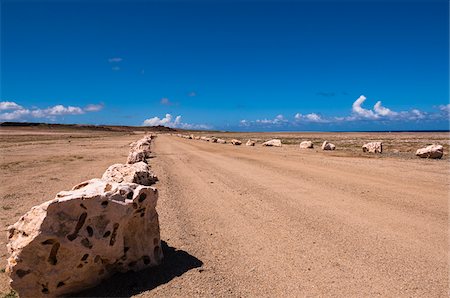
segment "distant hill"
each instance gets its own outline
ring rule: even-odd
[[[66,129],[85,130],[108,131],[126,132],[130,131],[141,130],[145,131],[166,132],[174,132],[179,130],[168,127],[162,126],[125,126],[103,125],[94,125],[72,124],[54,124],[44,123],[22,122],[0,122],[0,127],[31,127],[39,129]]]

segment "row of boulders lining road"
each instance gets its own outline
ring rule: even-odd
[[[416,156],[423,158],[438,159],[442,158],[444,149],[442,145],[433,144],[423,148],[418,149],[416,152]],[[177,134],[176,136],[187,139],[192,139],[205,141],[213,143],[217,143],[224,144],[230,143],[233,145],[241,145],[242,143],[240,140],[234,139],[227,141],[223,139],[214,137],[198,136],[181,134]],[[382,142],[370,142],[362,145],[362,151],[369,153],[376,153],[381,154],[383,151],[383,146]],[[280,139],[272,139],[262,143],[262,146],[275,147],[281,147],[282,143]],[[331,151],[336,149],[336,145],[333,144],[325,140],[322,144],[321,149],[325,151]],[[314,144],[310,141],[302,141],[299,146],[300,149],[314,149]],[[256,141],[250,139],[246,142],[246,146],[255,146]]]
[[[147,163],[147,159],[150,155],[150,148],[153,137],[147,136],[132,144],[127,164],[114,164],[107,169],[101,179],[93,179],[80,183],[68,191],[60,191],[54,199],[34,207],[24,215],[13,225],[8,227],[8,247],[9,256],[6,270],[10,277],[11,287],[22,297],[54,297],[78,292],[94,286],[116,272],[135,271],[160,264],[163,257],[161,248],[158,215],[155,208],[157,203],[158,195],[156,188],[150,186],[157,180]]]

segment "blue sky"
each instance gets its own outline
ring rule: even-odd
[[[408,130],[449,128],[449,42],[448,38],[449,4],[444,0],[403,1],[183,1],[13,1],[1,0],[1,66],[0,121],[20,121],[132,125],[166,125],[174,127],[253,131],[352,130]]]

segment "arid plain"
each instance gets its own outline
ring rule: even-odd
[[[448,133],[205,133],[198,134],[245,141],[250,138],[259,140],[255,147],[236,146],[185,139],[161,134],[155,139],[152,150],[151,167],[160,180],[156,185],[159,191],[158,208],[165,261],[160,267],[136,273],[120,274],[79,296],[245,296],[325,296],[352,297],[379,296],[402,297],[442,297],[448,294],[448,259],[449,139]],[[85,180],[101,176],[109,165],[125,161],[129,150],[129,143],[142,137],[143,132],[120,132],[34,129],[26,128],[0,128],[0,224],[3,230],[33,206],[54,198],[55,194]],[[421,159],[414,156],[415,150],[433,143],[444,145],[444,158],[440,160]],[[384,153],[380,155],[363,153],[360,146],[368,141],[383,141]],[[280,138],[284,144],[281,148],[262,147],[260,142],[274,137]],[[0,239],[0,268],[5,268],[6,258],[6,233]],[[0,294],[10,293],[7,274],[0,272]],[[336,151],[320,151],[320,145],[325,139],[336,144]],[[298,145],[302,140],[312,140],[315,146],[313,150],[299,150]]]

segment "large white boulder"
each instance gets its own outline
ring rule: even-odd
[[[22,297],[51,297],[60,296],[80,291],[95,285],[115,272],[135,271],[160,264],[162,257],[158,216],[155,209],[158,195],[156,189],[132,183],[119,183],[97,179],[93,179],[75,186],[72,190],[58,193],[55,199],[34,207],[14,224],[8,228],[8,241],[7,248],[10,255],[6,270],[9,275],[12,288]]]
[[[224,144],[228,143],[226,141],[226,140],[218,138],[217,141],[217,143]]]
[[[416,156],[418,156],[422,158],[427,158],[438,159],[442,158],[444,149],[442,145],[441,145],[433,144],[435,145],[430,145],[426,147],[419,149],[416,152]]]
[[[312,149],[313,147],[313,143],[310,141],[302,141],[300,144],[300,149]]]
[[[376,153],[382,153],[382,142],[371,142],[364,144],[362,147],[363,152]]]
[[[128,164],[132,164],[140,162],[146,162],[146,159],[148,155],[145,151],[139,150],[141,151],[130,151],[129,154],[127,158],[127,162]]]
[[[149,166],[144,162],[139,162],[132,164],[115,164],[110,166],[105,172],[102,177],[103,180],[111,181],[119,183],[125,182],[128,183],[135,183],[148,186],[153,184],[157,181],[157,177],[152,173]]]
[[[233,139],[229,142],[233,145],[240,145],[243,143],[241,141],[236,139]]]
[[[329,141],[324,141],[321,148],[323,149],[321,150],[335,150],[336,146],[334,144],[327,142]]]
[[[255,146],[255,141],[249,139],[246,143],[246,146]]]
[[[282,145],[281,140],[277,139],[273,139],[268,141],[267,141],[262,144],[262,146],[266,146],[281,147]]]

